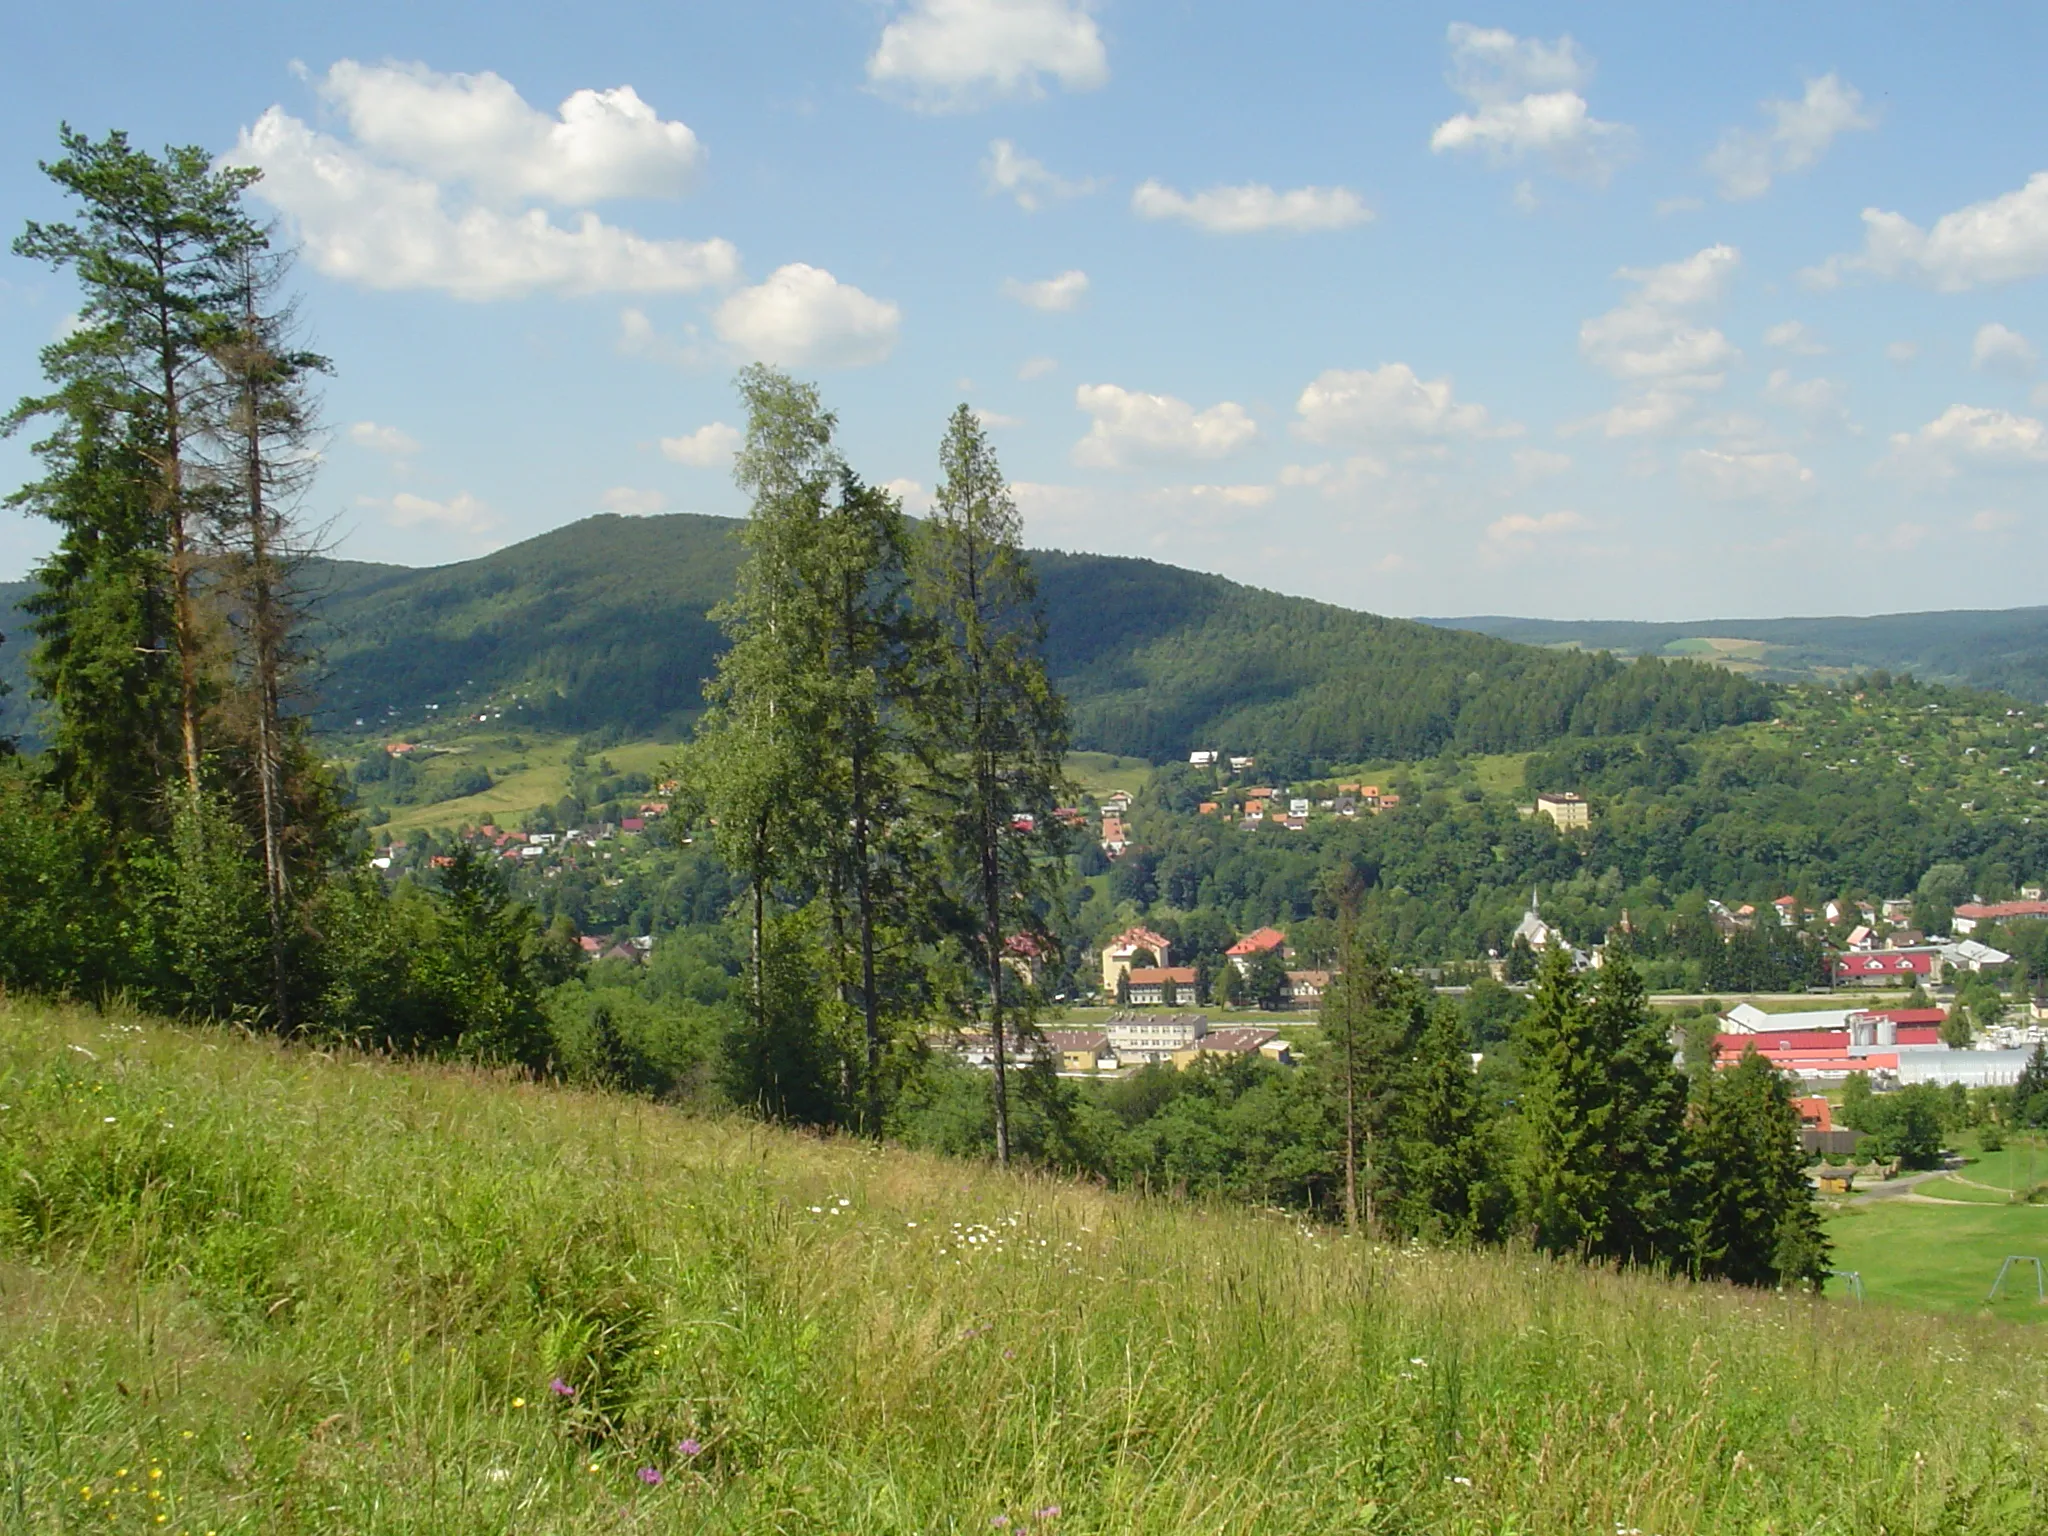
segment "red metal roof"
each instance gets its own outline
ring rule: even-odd
[[[1240,939],[1225,952],[1232,956],[1247,956],[1280,948],[1285,945],[1285,935],[1282,931],[1269,927],[1261,927]]]
[[[1894,952],[1870,952],[1835,956],[1834,969],[1836,977],[1858,978],[1892,976],[1931,975],[1933,957],[1929,954],[1910,954]]]

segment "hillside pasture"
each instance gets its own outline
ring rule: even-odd
[[[1564,1533],[2020,1533],[2038,1531],[2048,1433],[2027,1406],[2048,1398],[2048,1362],[2008,1323],[1654,1281],[1528,1255],[1384,1247],[1274,1214],[1111,1195],[1091,1188],[458,1069],[416,1066],[15,1001],[0,1006],[0,1359],[9,1430],[1,1500],[11,1529],[245,1533],[764,1532],[1299,1536],[1329,1532]]]

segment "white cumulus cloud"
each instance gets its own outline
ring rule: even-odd
[[[1423,380],[1404,363],[1389,363],[1370,370],[1326,370],[1304,388],[1296,401],[1297,421],[1291,430],[1298,437],[1318,444],[1485,436],[1496,432],[1485,406],[1457,402],[1449,379]]]
[[[1700,493],[1721,500],[1748,500],[1784,498],[1805,491],[1814,482],[1814,473],[1789,451],[1739,452],[1697,448],[1688,450],[1680,456],[1680,470]]]
[[[870,82],[927,111],[963,110],[1003,99],[1042,98],[1048,77],[1072,92],[1098,89],[1109,77],[1107,50],[1088,5],[1072,0],[913,0],[886,25],[866,68]]]
[[[1649,268],[1623,268],[1616,274],[1636,286],[1617,308],[1582,323],[1579,349],[1588,362],[1623,382],[1629,390],[1613,409],[1571,426],[1572,432],[1596,427],[1610,437],[1650,435],[1674,430],[1691,408],[1695,391],[1718,389],[1741,354],[1722,332],[1697,313],[1723,296],[1741,262],[1737,249],[1717,244],[1684,259]]]
[[[1537,157],[1562,174],[1604,183],[1634,147],[1632,129],[1593,117],[1582,91],[1592,78],[1592,62],[1568,35],[1549,43],[1463,22],[1451,24],[1448,35],[1452,59],[1449,82],[1472,106],[1440,124],[1430,137],[1433,152],[1477,151],[1498,167]]]
[[[1956,403],[1915,432],[1894,434],[1891,440],[1893,466],[1922,469],[1946,478],[1966,469],[2017,469],[2048,465],[2048,428],[2038,419],[1997,408]]]
[[[405,528],[429,525],[470,533],[487,532],[496,526],[497,519],[485,502],[464,490],[445,500],[436,500],[401,491],[389,499],[370,499],[363,504],[384,508],[387,523],[397,527]]]
[[[647,516],[662,512],[669,502],[666,494],[658,490],[625,486],[607,489],[600,498],[600,503],[606,511],[625,516]]]
[[[1034,281],[1024,281],[1012,278],[1005,281],[1002,290],[1005,295],[1029,307],[1048,312],[1066,312],[1076,308],[1088,291],[1089,281],[1085,273],[1077,269],[1070,269],[1052,278]]]
[[[1801,274],[1802,280],[1819,289],[1836,285],[1846,271],[1866,270],[1884,278],[1921,280],[1942,291],[1957,291],[2048,275],[2048,171],[2035,173],[2020,189],[1942,215],[1929,230],[1920,228],[1901,214],[1867,207],[1862,213],[1866,241],[1862,253],[1835,257]]]
[[[981,167],[986,189],[991,193],[1011,196],[1019,208],[1027,212],[1036,211],[1048,202],[1088,195],[1100,190],[1104,182],[1095,178],[1069,179],[1052,172],[1040,161],[1023,153],[1008,139],[992,140]]]
[[[1367,222],[1374,216],[1360,197],[1347,188],[1308,186],[1281,192],[1262,184],[1214,187],[1187,195],[1157,180],[1146,180],[1133,193],[1132,208],[1140,217],[1153,220],[1178,220],[1213,233],[1249,233],[1275,230],[1300,233],[1341,229]]]
[[[356,446],[394,458],[409,458],[420,453],[421,443],[397,427],[365,420],[351,424],[347,429],[348,440]]]
[[[1972,345],[1972,366],[1981,371],[2013,373],[2023,375],[2032,373],[2039,362],[2038,350],[2024,335],[1997,322],[1984,324],[1976,333]]]
[[[1828,349],[1802,321],[1789,320],[1769,327],[1763,334],[1766,345],[1797,355],[1816,356],[1825,354]]]
[[[1846,424],[1846,388],[1840,381],[1823,377],[1796,379],[1788,369],[1778,368],[1769,373],[1763,393],[1766,400],[1791,412],[1813,426]]]
[[[779,267],[763,284],[734,291],[715,310],[714,327],[722,339],[749,358],[785,366],[847,368],[879,363],[893,350],[902,314],[895,303],[874,298],[854,286],[839,282],[830,272],[800,262]]]
[[[1725,200],[1742,200],[1763,196],[1777,176],[1805,169],[1816,163],[1840,133],[1877,127],[1876,118],[1863,110],[1861,94],[1833,73],[1806,80],[1803,97],[1798,101],[1774,100],[1763,103],[1766,127],[1728,130],[1704,162],[1704,168],[1716,181]]]
[[[1076,405],[1093,418],[1089,432],[1075,447],[1071,458],[1079,466],[1120,469],[1144,459],[1218,459],[1233,453],[1258,438],[1258,426],[1241,406],[1228,400],[1201,410],[1178,398],[1126,390],[1117,386],[1083,384],[1076,389]]]
[[[1585,531],[1591,525],[1583,515],[1573,510],[1560,510],[1538,515],[1522,512],[1508,513],[1487,525],[1480,550],[1489,562],[1531,555],[1543,544],[1553,542],[1563,536]]]
[[[675,462],[698,468],[722,468],[729,464],[742,445],[742,435],[738,429],[724,422],[714,421],[682,436],[660,438],[659,446],[663,456]]]
[[[533,197],[572,207],[612,198],[673,196],[684,190],[702,163],[703,148],[687,124],[663,119],[629,86],[574,91],[552,117],[529,106],[511,84],[493,72],[440,74],[419,63],[367,65],[344,59],[333,65],[318,84],[318,91],[346,123],[357,144],[386,161],[407,167],[439,182],[464,181],[489,200],[510,201]]]
[[[729,282],[739,274],[738,254],[727,240],[647,239],[585,211],[560,224],[540,208],[514,212],[482,204],[455,209],[434,180],[382,164],[273,106],[241,134],[229,160],[264,171],[256,192],[281,212],[317,270],[342,280],[377,289],[432,289],[470,300],[502,299],[540,292],[688,292]]]

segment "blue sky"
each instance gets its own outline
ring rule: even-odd
[[[59,123],[205,146],[264,167],[266,205],[300,244],[305,316],[334,362],[324,469],[309,506],[353,557],[423,564],[465,558],[601,510],[742,512],[729,478],[734,368],[760,356],[821,382],[854,465],[921,506],[945,413],[962,398],[984,412],[1036,544],[1153,557],[1378,612],[1675,618],[2042,603],[2048,478],[2048,102],[2038,88],[2048,17],[2039,7],[1299,4],[1287,7],[1065,0],[819,0],[816,4],[119,7],[87,2],[11,18],[0,196],[17,218],[62,216],[37,168]],[[0,392],[33,390],[36,354],[74,307],[66,278],[0,257]],[[46,526],[0,512],[0,576],[22,575],[50,542]],[[32,472],[19,440],[0,445],[0,485]]]

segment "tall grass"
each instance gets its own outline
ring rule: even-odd
[[[1591,1272],[1530,1257],[1381,1248],[1272,1216],[1142,1199],[474,1074],[334,1057],[233,1036],[14,1004],[0,1010],[0,1529],[193,1532],[1037,1532],[1044,1536],[1186,1532],[2032,1532],[2043,1528],[2048,1375],[2031,1333],[2017,1328]]]

